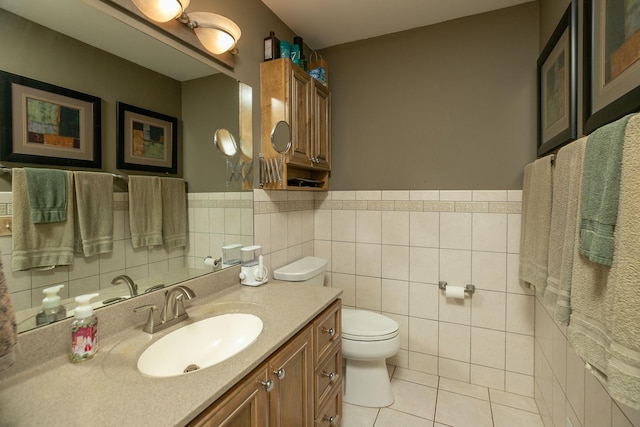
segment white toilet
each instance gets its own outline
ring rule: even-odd
[[[342,309],[342,354],[346,361],[346,370],[343,383],[344,387],[343,401],[352,404],[370,407],[381,407],[391,405],[394,401],[385,359],[394,356],[398,351],[400,346],[399,335],[399,324],[393,320],[380,314],[364,310]],[[298,282],[311,285],[324,286],[324,274],[326,270],[327,261],[321,258],[313,257],[306,257],[274,271],[274,278],[280,280]]]

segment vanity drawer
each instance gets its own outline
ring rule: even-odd
[[[336,382],[332,393],[329,398],[317,413],[315,424],[316,427],[323,427],[338,426],[341,424],[342,412],[342,379],[340,379]]]
[[[333,351],[324,361],[324,362],[317,366],[316,371],[315,385],[316,407],[315,409],[317,412],[319,407],[323,406],[335,387],[341,382],[342,372],[342,356],[339,345]]]
[[[331,352],[334,343],[340,343],[341,335],[341,300],[337,300],[318,317],[314,323],[314,335],[315,361],[321,361],[327,354]]]

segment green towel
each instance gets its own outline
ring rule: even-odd
[[[36,224],[62,222],[66,220],[67,196],[67,182],[66,171],[50,169],[44,169],[24,168],[26,177],[27,194],[31,211],[32,222]]]
[[[611,266],[613,258],[614,233],[618,212],[621,164],[625,129],[631,115],[628,115],[593,132],[588,138],[585,149],[581,194],[580,215],[580,228],[579,249],[580,253],[596,263]]]

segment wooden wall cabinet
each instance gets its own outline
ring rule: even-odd
[[[301,189],[324,190],[328,189],[328,182],[331,165],[331,97],[328,89],[286,58],[261,63],[261,152],[264,158],[279,160],[281,156],[272,148],[270,136],[273,128],[279,121],[285,121],[290,124],[292,136],[291,147],[284,155],[284,163],[281,173],[282,182],[264,182],[263,189]],[[287,185],[287,179],[302,178],[324,182],[320,187],[301,187]]]
[[[341,301],[337,300],[306,327],[277,351],[265,362],[248,375],[191,422],[189,426],[208,427],[286,427],[290,426],[303,427],[340,425],[342,409],[341,326],[340,320]]]

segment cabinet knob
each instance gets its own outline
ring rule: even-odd
[[[286,373],[284,368],[279,368],[281,369],[274,370],[273,373],[276,377],[280,380],[284,379]]]
[[[322,371],[320,376],[327,377],[331,383],[333,383],[338,379],[338,375],[337,374],[332,372],[328,373],[324,371]]]
[[[273,390],[274,386],[274,385],[273,381],[269,380],[265,381],[260,381],[260,383],[264,388],[267,392],[271,392]]]
[[[338,417],[336,416],[326,416],[322,419],[329,422],[329,425],[336,425]]]
[[[327,333],[328,334],[332,337],[335,335],[335,331],[334,328],[330,328],[322,327],[321,330],[323,333]]]

